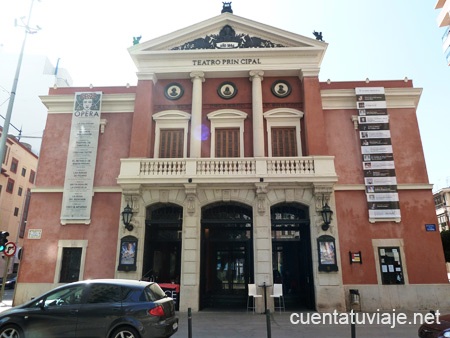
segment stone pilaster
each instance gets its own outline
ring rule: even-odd
[[[190,145],[190,158],[201,158],[201,132],[202,110],[202,83],[205,81],[203,72],[197,71],[190,74],[193,83],[192,100],[191,122]]]

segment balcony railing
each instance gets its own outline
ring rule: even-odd
[[[266,158],[236,158],[162,159],[134,158],[121,160],[121,170],[118,179],[118,184],[137,183],[167,183],[186,182],[186,179],[191,179],[198,183],[234,181],[259,181],[266,178],[272,181],[288,181],[294,179],[308,181],[337,181],[334,165],[334,156],[312,156],[310,157]]]

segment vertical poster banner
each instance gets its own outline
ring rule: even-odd
[[[81,223],[90,224],[90,219],[91,208],[93,193],[93,185],[99,134],[102,92],[76,92],[70,134],[62,205],[61,216],[61,224],[76,223]]]
[[[358,120],[364,176],[369,214],[369,219],[399,219],[401,216],[400,211],[394,160],[388,115],[385,97],[385,92],[383,87],[362,87],[355,88],[356,98],[356,103],[358,111]]]

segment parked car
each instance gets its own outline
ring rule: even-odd
[[[38,338],[63,337],[142,338],[171,337],[178,329],[178,319],[175,314],[174,301],[164,293],[158,284],[152,282],[112,279],[99,279],[75,282],[58,287],[24,304],[10,309],[0,313],[0,337],[21,338],[26,337]]]
[[[13,289],[15,288],[16,282],[17,277],[12,277],[8,279],[7,279],[5,283],[5,289]]]
[[[421,325],[418,331],[418,336],[421,338],[445,338],[450,337],[450,313],[445,315],[440,315],[437,320],[429,324],[425,323]]]

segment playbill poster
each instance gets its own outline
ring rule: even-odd
[[[62,206],[61,215],[61,224],[74,223],[81,223],[90,224],[90,219],[91,208],[93,193],[93,183],[94,177],[99,133],[102,93],[100,92],[80,92],[75,94],[74,110],[73,109],[67,160]]]
[[[393,151],[391,140],[389,121],[385,96],[385,91],[383,87],[361,87],[355,89],[356,99],[356,103],[358,111],[358,120],[364,176],[369,215],[370,219],[399,219],[401,215],[398,196]]]

